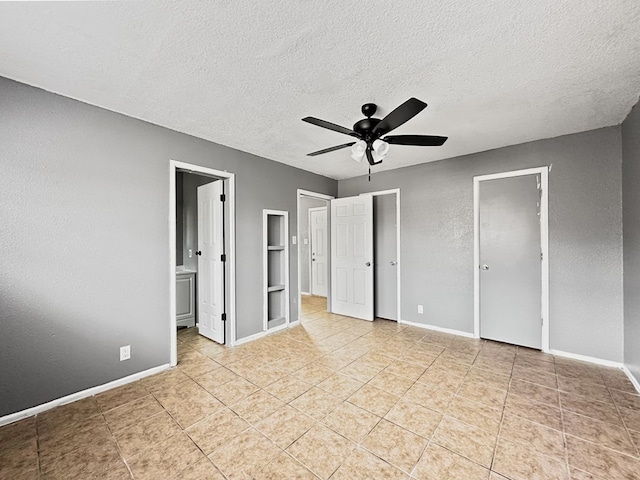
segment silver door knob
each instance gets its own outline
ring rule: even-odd
[[[398,263],[394,261],[390,261],[390,265],[392,266],[396,266],[397,264]]]
[[[366,264],[364,264],[368,267],[372,265],[371,264],[370,262],[366,262]]]
[[[481,267],[482,270],[489,270],[489,266],[487,264],[483,264]]]

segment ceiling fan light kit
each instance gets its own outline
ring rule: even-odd
[[[373,117],[377,110],[377,106],[372,103],[367,103],[362,106],[361,110],[365,118],[355,123],[352,130],[314,117],[304,117],[302,121],[357,138],[357,141],[344,144],[309,153],[308,156],[315,156],[345,148],[351,147],[351,158],[360,163],[365,155],[370,166],[381,163],[389,151],[390,144],[399,145],[424,146],[442,146],[449,137],[425,135],[386,135],[390,132],[405,123],[426,108],[427,104],[415,98],[411,98],[405,102],[381,119]]]

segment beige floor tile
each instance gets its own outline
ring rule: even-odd
[[[489,478],[489,470],[463,457],[432,442],[427,448],[412,473],[412,477],[421,480],[485,480]]]
[[[453,374],[445,369],[434,369],[428,368],[422,376],[418,378],[417,382],[431,385],[435,385],[441,390],[443,390],[453,394],[457,392],[457,391],[464,382],[464,375]]]
[[[561,392],[560,394],[562,410],[568,411],[599,420],[617,425],[624,425],[615,405],[590,399],[587,397],[579,396]]]
[[[238,376],[232,380],[216,387],[208,391],[227,406],[234,404],[259,390],[259,387],[251,383],[243,378]]]
[[[640,394],[632,393],[611,389],[610,392],[616,405],[620,408],[628,408],[636,410],[640,410]]]
[[[293,372],[291,375],[311,385],[316,385],[320,383],[328,378],[334,374],[334,371],[322,365],[315,363],[313,363]]]
[[[225,405],[203,389],[200,393],[178,404],[165,408],[180,425],[184,429],[196,423],[210,415],[225,408]]]
[[[370,385],[397,396],[402,396],[416,381],[390,373],[386,369],[378,374],[367,383]]]
[[[437,356],[417,350],[412,348],[412,349],[405,352],[400,358],[402,361],[416,365],[417,365],[425,369],[429,368],[433,363],[436,360]]]
[[[388,421],[393,423],[425,438],[429,439],[442,419],[442,414],[415,403],[407,401],[401,398],[383,418]]]
[[[222,474],[213,464],[208,458],[204,458],[188,466],[177,475],[177,480],[226,480]]]
[[[179,432],[180,428],[167,412],[161,412],[141,422],[116,432],[114,435],[124,459],[129,459],[134,456],[153,445],[173,436]]]
[[[631,409],[622,407],[618,410],[626,427],[632,430],[640,431],[640,410]]]
[[[365,436],[371,431],[380,420],[380,417],[370,412],[348,402],[344,402],[325,417],[322,421],[326,426],[350,440],[356,443],[360,443]]]
[[[317,385],[317,387],[335,396],[345,400],[363,386],[363,383],[351,377],[339,373],[338,372]]]
[[[319,478],[287,453],[282,453],[256,473],[254,475],[254,480],[316,480]]]
[[[9,450],[36,438],[37,434],[36,425],[36,417],[34,416],[29,418],[0,427],[0,454],[7,450]]]
[[[515,366],[512,372],[513,378],[520,380],[526,381],[531,383],[535,383],[548,388],[557,389],[557,375],[520,366]]]
[[[438,427],[433,437],[432,441],[465,457],[488,468],[490,468],[496,441],[496,435],[486,431],[459,421],[453,418],[445,416]]]
[[[492,470],[512,480],[569,480],[569,472],[565,461],[558,460],[532,451],[528,447],[500,438],[496,451],[492,467]]]
[[[369,352],[359,358],[359,361],[363,362],[376,368],[380,370],[384,369],[392,363],[396,361],[391,357],[375,352]]]
[[[281,448],[285,449],[316,424],[315,420],[292,407],[288,405],[285,405],[256,424],[255,427],[263,434]]]
[[[506,400],[507,394],[506,390],[491,387],[479,382],[466,380],[464,382],[458,391],[457,395],[492,407],[502,409]]]
[[[102,393],[95,396],[97,402],[100,410],[104,412],[125,404],[150,394],[150,392],[139,381],[137,382],[130,383]]]
[[[565,452],[564,437],[562,432],[544,426],[521,418],[516,416],[505,415],[502,424],[500,432],[500,437],[515,443],[519,443],[542,454],[562,460],[565,460]]]
[[[111,433],[102,415],[96,415],[77,423],[66,429],[48,434],[41,435],[38,439],[38,447],[41,465],[46,467],[53,459],[69,453],[79,448],[88,446],[97,442],[110,439]]]
[[[507,375],[511,375],[514,366],[512,361],[496,359],[482,356],[482,352],[476,359],[474,363],[474,366],[500,374]]]
[[[557,378],[558,382],[558,389],[561,391],[583,396],[603,402],[612,403],[613,400],[609,392],[608,388],[602,385],[588,383],[578,378],[574,378],[558,376]]]
[[[333,473],[344,461],[348,457],[355,446],[352,442],[322,425],[316,425],[289,447],[285,450],[319,477],[322,479],[328,479]]]
[[[229,408],[250,423],[254,424],[267,417],[280,408],[285,405],[281,400],[263,390],[259,391],[234,404]]]
[[[446,415],[454,418],[465,423],[482,429],[497,435],[500,425],[503,413],[501,409],[492,407],[481,403],[470,400],[460,396],[455,396],[446,410]]]
[[[288,375],[265,387],[265,390],[286,403],[288,403],[309,390],[312,386],[292,376]]]
[[[140,383],[152,393],[162,391],[166,388],[189,380],[190,378],[176,368],[174,368],[160,374],[151,376],[140,380]]]
[[[12,479],[21,476],[28,476],[36,472],[36,479],[38,470],[38,448],[36,438],[32,439],[17,445],[10,449],[6,449],[3,453],[0,453],[0,478],[5,479]]]
[[[368,382],[379,373],[383,369],[375,367],[358,359],[340,370],[339,373],[346,375],[360,381],[364,383]]]
[[[307,415],[319,420],[324,417],[342,403],[341,399],[322,390],[316,387],[314,387],[289,403],[290,405]]]
[[[187,400],[194,398],[210,396],[210,393],[193,380],[189,379],[176,385],[171,385],[160,391],[156,391],[154,394],[155,397],[164,408],[170,408],[182,403]]]
[[[585,471],[591,474],[599,476],[605,479],[637,479],[640,471],[640,460],[592,443],[584,441],[572,436],[567,436],[567,443],[569,464]]]
[[[270,366],[264,364],[255,368],[249,373],[245,374],[245,378],[252,383],[262,388],[264,388],[276,382],[288,374],[279,370],[271,368]]]
[[[229,409],[225,409],[213,415],[208,417],[187,429],[186,432],[191,438],[205,454],[209,454],[222,445],[241,433],[251,426],[248,423]]]
[[[513,396],[520,397],[525,401],[543,403],[556,407],[559,407],[559,400],[558,391],[554,389],[548,388],[538,384],[514,379],[513,378],[510,385],[509,394]]]
[[[403,471],[409,473],[417,463],[428,442],[428,440],[394,424],[385,420],[381,420],[367,436],[362,443],[362,446],[374,454]]]
[[[349,402],[374,414],[380,417],[384,416],[393,406],[399,399],[399,397],[373,386],[367,384],[362,387],[350,397],[348,399]]]
[[[359,448],[356,448],[349,457],[338,469],[331,478],[331,480],[377,480],[382,479],[391,480],[396,479],[401,480],[406,478],[405,474],[401,471],[367,451]]]
[[[221,367],[216,369],[195,377],[192,379],[206,390],[210,392],[216,388],[239,377],[237,375],[225,367]]]
[[[595,443],[599,444],[617,451],[633,455],[637,454],[636,448],[630,439],[627,430],[623,427],[611,424],[566,411],[563,413],[564,429],[567,434]]]
[[[465,382],[479,383],[495,389],[508,390],[510,380],[510,376],[493,372],[491,371],[476,367],[472,367],[465,378]]]
[[[151,394],[116,408],[105,412],[104,416],[112,432],[116,432],[150,417],[164,410],[159,403]]]
[[[116,445],[113,439],[109,438],[101,438],[91,444],[75,450],[65,455],[54,459],[46,465],[42,465],[42,472],[46,478],[58,478],[62,479],[77,478],[107,478],[107,472],[119,472],[124,464],[120,456]]]
[[[209,459],[213,462],[226,477],[231,480],[240,479],[251,479],[266,464],[277,457],[282,452],[279,448],[267,438],[253,428],[250,428],[226,443],[209,455]]]
[[[545,404],[526,401],[523,397],[508,395],[504,411],[505,414],[515,415],[533,422],[535,422],[556,430],[562,430],[563,426],[562,421],[562,417],[560,408],[555,407]]]
[[[425,367],[413,363],[400,360],[396,360],[386,367],[384,371],[398,376],[404,377],[414,382],[425,372],[427,367]]]
[[[570,467],[570,476],[572,480],[606,480],[601,477],[599,477],[595,476],[576,468]]]
[[[181,432],[165,440],[146,449],[137,455],[131,458],[128,463],[136,479],[137,480],[166,478],[167,472],[179,472],[185,469],[189,466],[203,459],[204,455],[188,436]]]
[[[442,357],[438,357],[428,369],[433,371],[438,370],[447,372],[450,375],[464,376],[468,373],[471,364],[463,364],[456,362],[451,358],[443,359]]]
[[[612,369],[607,369],[601,372],[604,381],[606,385],[610,388],[617,390],[624,391],[629,393],[636,394],[637,392],[634,386],[625,373],[616,368]]]
[[[454,397],[454,393],[447,389],[441,389],[436,385],[417,382],[403,395],[403,399],[423,406],[441,413],[445,412]]]
[[[629,434],[633,443],[634,443],[636,450],[636,451],[640,453],[640,433],[639,431],[629,430]]]
[[[38,435],[48,434],[68,428],[74,424],[100,413],[100,410],[94,397],[88,397],[50,410],[37,415],[36,420]]]

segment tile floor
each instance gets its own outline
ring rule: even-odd
[[[380,319],[372,323],[324,313],[321,298],[307,298],[303,304],[303,325],[233,349],[214,344],[191,329],[179,332],[179,366],[173,370],[38,415],[0,429],[0,479],[245,479],[462,479],[466,480],[543,479],[640,479],[640,398],[622,372],[547,355],[527,349],[408,327]]]

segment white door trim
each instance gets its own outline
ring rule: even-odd
[[[298,315],[297,319],[291,321],[300,322],[301,314],[301,291],[300,260],[301,256],[300,235],[300,224],[299,220],[300,214],[300,200],[302,196],[305,196],[328,201],[336,198],[333,196],[301,189],[297,189],[296,223],[297,247],[298,268],[297,269],[297,295]],[[329,225],[330,219],[330,209],[327,209],[328,215],[327,222]],[[328,258],[328,264],[327,268],[330,269],[330,258]],[[328,291],[328,301],[330,296],[330,291]],[[329,301],[327,305],[331,305]]]
[[[309,236],[309,250],[310,254],[312,250],[312,245],[311,222],[311,215],[312,211],[321,211],[323,210],[328,213],[329,210],[326,205],[322,207],[313,207],[308,209],[308,214]],[[313,296],[312,279],[312,266],[311,255],[309,255],[309,292],[306,292]],[[325,229],[325,237],[327,237],[328,229]],[[325,238],[325,247],[327,243],[327,238]],[[329,276],[325,274],[325,279]],[[327,224],[328,222],[328,215],[327,217]]]
[[[482,181],[528,175],[540,175],[542,193],[540,209],[540,226],[542,263],[541,270],[542,292],[541,305],[542,327],[541,337],[542,352],[550,352],[550,342],[549,333],[550,329],[549,308],[549,266],[548,243],[548,178],[549,168],[545,166],[514,171],[478,176],[473,177],[474,232],[474,263],[473,267],[474,275],[474,336],[479,339],[480,333],[480,285],[479,264],[480,260],[479,243],[479,186]]]
[[[401,272],[402,265],[401,258],[401,213],[400,202],[401,204],[400,188],[394,188],[396,189],[391,189],[373,192],[363,193],[359,195],[369,195],[376,196],[394,194],[396,195],[396,236],[397,280],[397,320],[400,324],[402,318],[401,313],[401,300],[402,298],[401,293],[402,289]],[[374,217],[374,223],[375,221],[375,215]]]
[[[229,269],[229,303],[226,307],[227,319],[230,326],[230,338],[226,341],[227,345],[234,346],[236,342],[236,304],[235,233],[235,174],[202,166],[169,159],[169,178],[170,182],[169,201],[169,278],[170,354],[170,366],[177,365],[176,290],[175,284],[176,264],[176,187],[175,176],[178,169],[185,170],[191,173],[208,175],[223,179],[228,180],[229,191],[225,193],[229,207],[229,230],[228,234],[229,242],[229,250],[227,258],[227,265]]]

